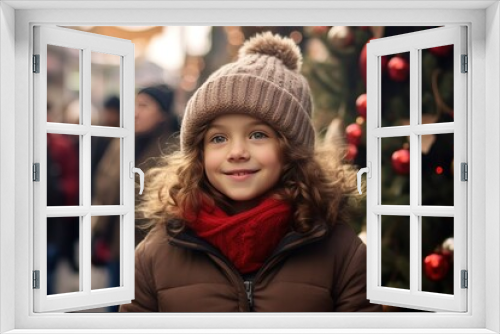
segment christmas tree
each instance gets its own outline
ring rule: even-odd
[[[360,168],[366,167],[366,45],[371,39],[392,36],[432,28],[428,27],[375,27],[317,26],[304,28],[304,34],[307,41],[303,70],[309,81],[313,92],[315,111],[315,126],[323,134],[332,133],[343,137],[347,146],[345,159]],[[453,122],[453,46],[443,46],[421,51],[422,85],[422,123]],[[422,291],[453,294],[453,218],[433,217],[422,217]],[[422,174],[421,205],[453,206],[453,134],[421,136],[422,158]],[[409,124],[409,100],[410,96],[409,81],[409,53],[382,56],[381,121],[383,127]],[[407,216],[382,216],[382,286],[409,289],[410,284],[409,271],[410,224]],[[392,137],[381,139],[382,205],[409,205],[409,137]],[[366,225],[366,205],[362,205],[362,212],[351,223],[362,235]]]

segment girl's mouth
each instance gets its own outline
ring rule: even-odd
[[[228,176],[232,179],[236,181],[242,181],[247,179],[251,177],[259,171],[236,171],[234,172],[225,174]]]

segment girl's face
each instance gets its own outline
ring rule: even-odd
[[[233,201],[237,201],[236,205],[243,209],[254,206],[252,201],[264,194],[276,185],[282,172],[282,156],[280,150],[277,133],[268,125],[253,117],[239,114],[230,114],[221,116],[212,121],[205,134],[203,143],[204,151],[204,167],[207,178],[214,187]]]
[[[161,110],[159,104],[151,97],[147,94],[138,94],[136,98],[135,119],[135,134],[142,134],[152,130],[161,122],[165,120],[165,116]]]

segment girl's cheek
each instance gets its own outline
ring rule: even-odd
[[[204,155],[203,153],[204,159],[204,165],[206,169],[212,170],[218,166],[220,158],[220,154],[217,154],[217,153],[210,150],[205,150]]]

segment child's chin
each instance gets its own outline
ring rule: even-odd
[[[260,202],[260,201],[264,196],[265,198],[265,194],[259,193],[255,193],[251,192],[253,193],[243,194],[226,194],[226,195],[231,201],[236,202],[242,202],[240,203],[249,202],[247,203],[254,202]]]

